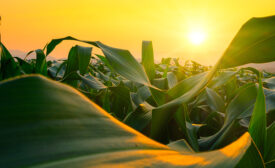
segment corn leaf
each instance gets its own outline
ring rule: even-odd
[[[261,63],[275,61],[275,15],[271,16],[259,18],[253,18],[248,21],[244,24],[236,35],[223,55],[220,66],[220,68],[226,68],[238,66],[250,63]]]
[[[21,74],[20,69],[18,65],[15,61],[11,54],[10,53],[4,45],[0,42],[0,56],[1,64],[0,69],[1,67],[0,79],[5,79],[16,76]]]
[[[262,85],[261,76],[259,78],[259,84],[256,101],[253,111],[249,126],[248,130],[256,145],[262,154],[264,154],[266,143],[267,134],[266,129],[266,109],[265,98],[263,89]]]
[[[209,152],[198,153],[194,154],[187,151],[185,154],[171,150],[168,147],[153,141],[115,119],[98,106],[74,89],[63,84],[52,81],[40,76],[25,76],[0,83],[0,97],[1,115],[0,119],[1,125],[0,140],[1,156],[0,167],[56,167],[121,167],[125,166],[140,167],[207,167],[211,168],[220,167],[228,168],[235,167],[251,145],[251,139],[248,133],[246,133],[236,141],[222,149]],[[12,106],[9,102],[13,102]]]
[[[275,137],[275,122],[273,122],[267,129],[267,136],[266,149],[264,154],[264,158],[267,164],[268,162],[270,165],[272,161],[274,166],[275,162],[275,145],[274,141]]]
[[[143,41],[142,44],[142,64],[146,72],[148,77],[150,80],[151,82],[155,77],[155,72],[154,55],[153,50],[152,41]]]

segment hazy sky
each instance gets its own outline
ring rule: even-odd
[[[114,47],[128,49],[136,58],[140,57],[142,40],[152,40],[156,58],[167,57],[179,57],[187,59],[193,59],[204,64],[214,64],[226,48],[238,30],[245,21],[252,17],[261,17],[275,14],[275,0],[170,0],[0,0],[0,14],[2,17],[2,24],[1,28],[2,36],[2,40],[8,49],[18,49],[26,52],[38,48],[43,48],[45,44],[54,38],[64,37],[69,35],[80,39],[89,40],[99,40],[106,44]],[[193,45],[187,37],[193,30],[197,30],[205,34],[205,41],[199,45]],[[58,58],[67,57],[69,48],[75,43],[67,42],[58,47],[52,55]]]

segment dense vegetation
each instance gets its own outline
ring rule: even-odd
[[[218,62],[212,67],[203,66],[193,61],[186,61],[184,65],[175,58],[165,58],[155,65],[152,42],[148,41],[142,42],[142,62],[140,63],[131,55],[129,51],[110,47],[97,41],[84,41],[69,37],[53,40],[43,49],[38,49],[30,52],[36,53],[36,59],[22,59],[12,56],[1,42],[0,101],[1,116],[0,121],[0,138],[1,156],[0,167],[26,167],[30,166],[53,167],[115,167],[119,166],[136,167],[268,167],[275,167],[275,126],[274,121],[275,103],[275,75],[264,71],[259,71],[253,68],[235,68],[248,63],[259,63],[275,61],[275,16],[261,18],[253,18],[244,24]],[[92,54],[92,47],[84,47],[77,45],[71,48],[67,60],[61,60],[47,61],[47,57],[63,40],[73,40],[82,42],[101,49],[104,55]]]

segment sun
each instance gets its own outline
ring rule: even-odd
[[[197,45],[198,45],[202,44],[205,40],[206,35],[205,34],[203,31],[191,31],[188,35],[189,40],[192,44]]]

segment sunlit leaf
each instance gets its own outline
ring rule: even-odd
[[[230,168],[235,166],[246,152],[251,145],[251,139],[248,133],[244,134],[241,138],[226,147],[219,150],[194,154],[195,153],[183,153],[171,150],[168,147],[153,141],[118,121],[111,116],[71,87],[52,81],[40,76],[25,76],[27,77],[17,78],[0,84],[0,104],[2,113],[0,119],[1,123],[0,144],[1,150],[6,152],[0,152],[1,160],[0,167],[27,167],[31,166],[50,167],[118,167],[131,165],[133,167],[196,167],[221,167]],[[10,102],[14,102],[11,107]]]
[[[222,68],[227,68],[241,65],[249,63],[261,63],[275,61],[275,16],[267,16],[269,17],[257,18],[253,18],[248,21],[244,24],[236,35],[227,49],[223,55],[220,66]]]
[[[262,85],[261,76],[259,79],[259,84],[256,101],[255,104],[250,122],[249,127],[248,129],[250,134],[261,153],[264,154],[264,153],[266,146],[266,140],[267,136],[266,127],[266,109],[265,98],[263,89]]]
[[[98,45],[102,50],[107,59],[110,63],[114,70],[119,73],[119,74],[132,81],[133,81],[146,85],[150,85],[150,82],[143,68],[135,59],[128,50],[125,50],[113,48],[105,45],[99,42],[98,41]]]
[[[155,71],[154,56],[153,50],[152,41],[143,41],[142,44],[142,64],[147,74],[148,78],[152,81],[154,79],[155,75]]]

